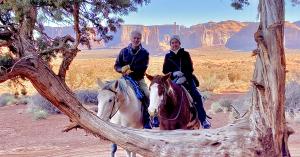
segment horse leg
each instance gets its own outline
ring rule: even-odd
[[[131,152],[129,150],[125,149],[127,154],[127,157],[131,157]]]
[[[115,154],[117,150],[117,145],[116,144],[112,144],[111,146],[112,148],[111,153],[111,157],[115,157]]]

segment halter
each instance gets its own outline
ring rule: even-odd
[[[158,111],[158,115],[162,118],[166,120],[172,121],[170,120],[176,120],[179,116],[180,112],[181,113],[183,101],[183,90],[181,93],[181,100],[180,104],[179,109],[175,117],[173,118],[167,118],[161,115],[159,109],[160,111],[160,106],[159,104]],[[168,96],[167,93],[167,89],[164,85],[164,95]]]

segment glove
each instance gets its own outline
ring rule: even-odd
[[[175,71],[174,73],[173,71],[173,75],[174,77],[178,77],[178,78],[183,76],[184,74],[180,71]]]
[[[179,78],[175,81],[175,83],[180,85],[184,83],[185,81],[186,83],[186,78],[183,76]]]
[[[123,66],[121,70],[122,72],[122,74],[126,74],[127,75],[131,73],[133,71],[131,70],[130,69],[130,65],[127,65]]]

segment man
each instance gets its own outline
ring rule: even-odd
[[[141,32],[137,31],[132,31],[131,34],[130,38],[131,42],[128,47],[123,48],[120,52],[116,60],[115,65],[114,67],[116,71],[123,74],[123,76],[128,76],[133,80],[137,82],[145,97],[144,98],[142,102],[144,106],[143,112],[143,116],[144,128],[151,129],[150,121],[150,117],[148,112],[149,100],[149,92],[146,82],[145,84],[144,76],[146,71],[148,67],[149,59],[149,54],[147,50],[142,47],[141,42],[142,36]]]
[[[194,69],[193,68],[193,64],[190,56],[189,53],[182,48],[179,46],[181,46],[180,37],[177,35],[173,35],[170,40],[170,48],[171,46],[170,52],[165,55],[165,58],[163,66],[163,73],[166,74],[170,72],[172,73],[171,77],[172,81],[176,83],[177,84],[182,84],[188,91],[192,97],[194,102],[195,108],[196,108],[198,113],[198,117],[203,128],[208,130],[211,126],[210,122],[208,121],[206,117],[207,117],[206,113],[203,107],[203,104],[201,96],[196,87],[196,86],[195,82],[199,82],[193,74]]]

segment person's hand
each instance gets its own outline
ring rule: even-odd
[[[184,74],[180,71],[175,71],[174,73],[173,71],[173,75],[174,77],[178,77],[178,78],[183,76]]]
[[[186,78],[183,76],[179,78],[175,81],[175,83],[180,85],[184,83],[185,81],[186,83]]]
[[[123,66],[121,70],[122,72],[122,74],[126,74],[127,75],[131,73],[133,71],[131,70],[130,69],[130,65],[127,65]]]

